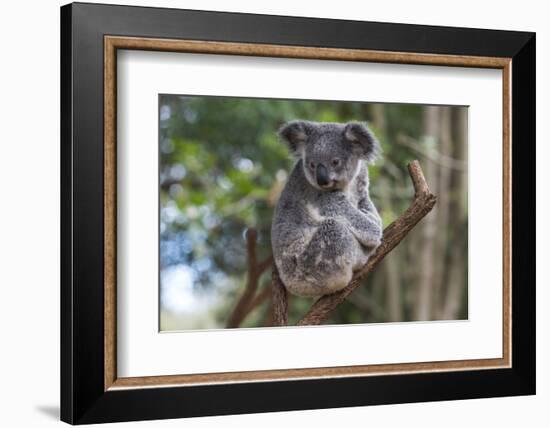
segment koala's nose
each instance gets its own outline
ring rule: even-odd
[[[329,174],[327,169],[324,165],[320,164],[318,164],[316,172],[316,179],[319,186],[325,186],[329,184]]]

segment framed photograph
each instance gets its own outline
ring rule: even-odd
[[[534,33],[75,3],[61,7],[61,420],[76,424],[535,394],[535,41]]]

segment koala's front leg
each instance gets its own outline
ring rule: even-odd
[[[371,211],[365,212],[356,208],[349,204],[350,209],[343,215],[350,226],[350,230],[360,243],[369,251],[373,251],[380,245],[382,237],[382,223],[377,211]]]
[[[381,241],[383,232],[382,225],[382,220],[378,211],[370,199],[367,197],[360,200],[358,205],[359,211],[367,216],[368,225],[364,230],[367,236],[364,237],[364,241],[368,243],[362,245],[375,249],[379,246]]]
[[[361,245],[372,251],[377,248],[380,244],[382,236],[382,224],[381,219],[376,209],[370,200],[360,203],[360,208],[355,207],[348,199],[343,192],[337,191],[335,192],[325,192],[321,197],[323,200],[321,204],[324,208],[322,214],[336,219],[340,219],[347,224],[352,233]]]

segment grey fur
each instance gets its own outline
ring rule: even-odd
[[[272,243],[274,259],[283,283],[291,293],[303,296],[319,296],[332,293],[345,287],[352,277],[353,272],[361,268],[379,245],[382,235],[382,223],[376,208],[370,199],[368,170],[365,161],[373,162],[380,153],[379,143],[364,124],[354,122],[346,124],[293,121],[283,126],[279,132],[280,137],[287,143],[292,153],[298,160],[281,195],[275,211],[272,226]]]

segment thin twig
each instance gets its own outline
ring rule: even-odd
[[[398,143],[411,149],[430,160],[443,167],[460,171],[466,171],[467,167],[467,163],[463,160],[457,159],[439,152],[432,148],[424,147],[412,138],[405,135],[400,135],[397,139]]]
[[[415,194],[413,201],[407,210],[384,230],[381,244],[373,255],[362,269],[355,273],[347,287],[335,293],[323,296],[316,301],[305,316],[299,321],[297,325],[318,325],[328,318],[331,312],[339,305],[361,284],[361,280],[377,266],[387,254],[393,250],[419,221],[431,211],[436,202],[436,196],[431,193],[425,179],[419,163],[415,160],[408,165],[409,172],[414,186]],[[275,267],[273,278],[277,277]]]
[[[273,256],[271,255],[267,257],[262,261],[260,261],[257,265],[257,270],[258,278],[272,265],[273,261]]]
[[[260,290],[262,291],[258,291],[250,303],[248,308],[247,311],[247,315],[253,310],[259,306],[266,301],[268,297],[270,297],[272,293],[271,288],[271,284],[267,284]]]

